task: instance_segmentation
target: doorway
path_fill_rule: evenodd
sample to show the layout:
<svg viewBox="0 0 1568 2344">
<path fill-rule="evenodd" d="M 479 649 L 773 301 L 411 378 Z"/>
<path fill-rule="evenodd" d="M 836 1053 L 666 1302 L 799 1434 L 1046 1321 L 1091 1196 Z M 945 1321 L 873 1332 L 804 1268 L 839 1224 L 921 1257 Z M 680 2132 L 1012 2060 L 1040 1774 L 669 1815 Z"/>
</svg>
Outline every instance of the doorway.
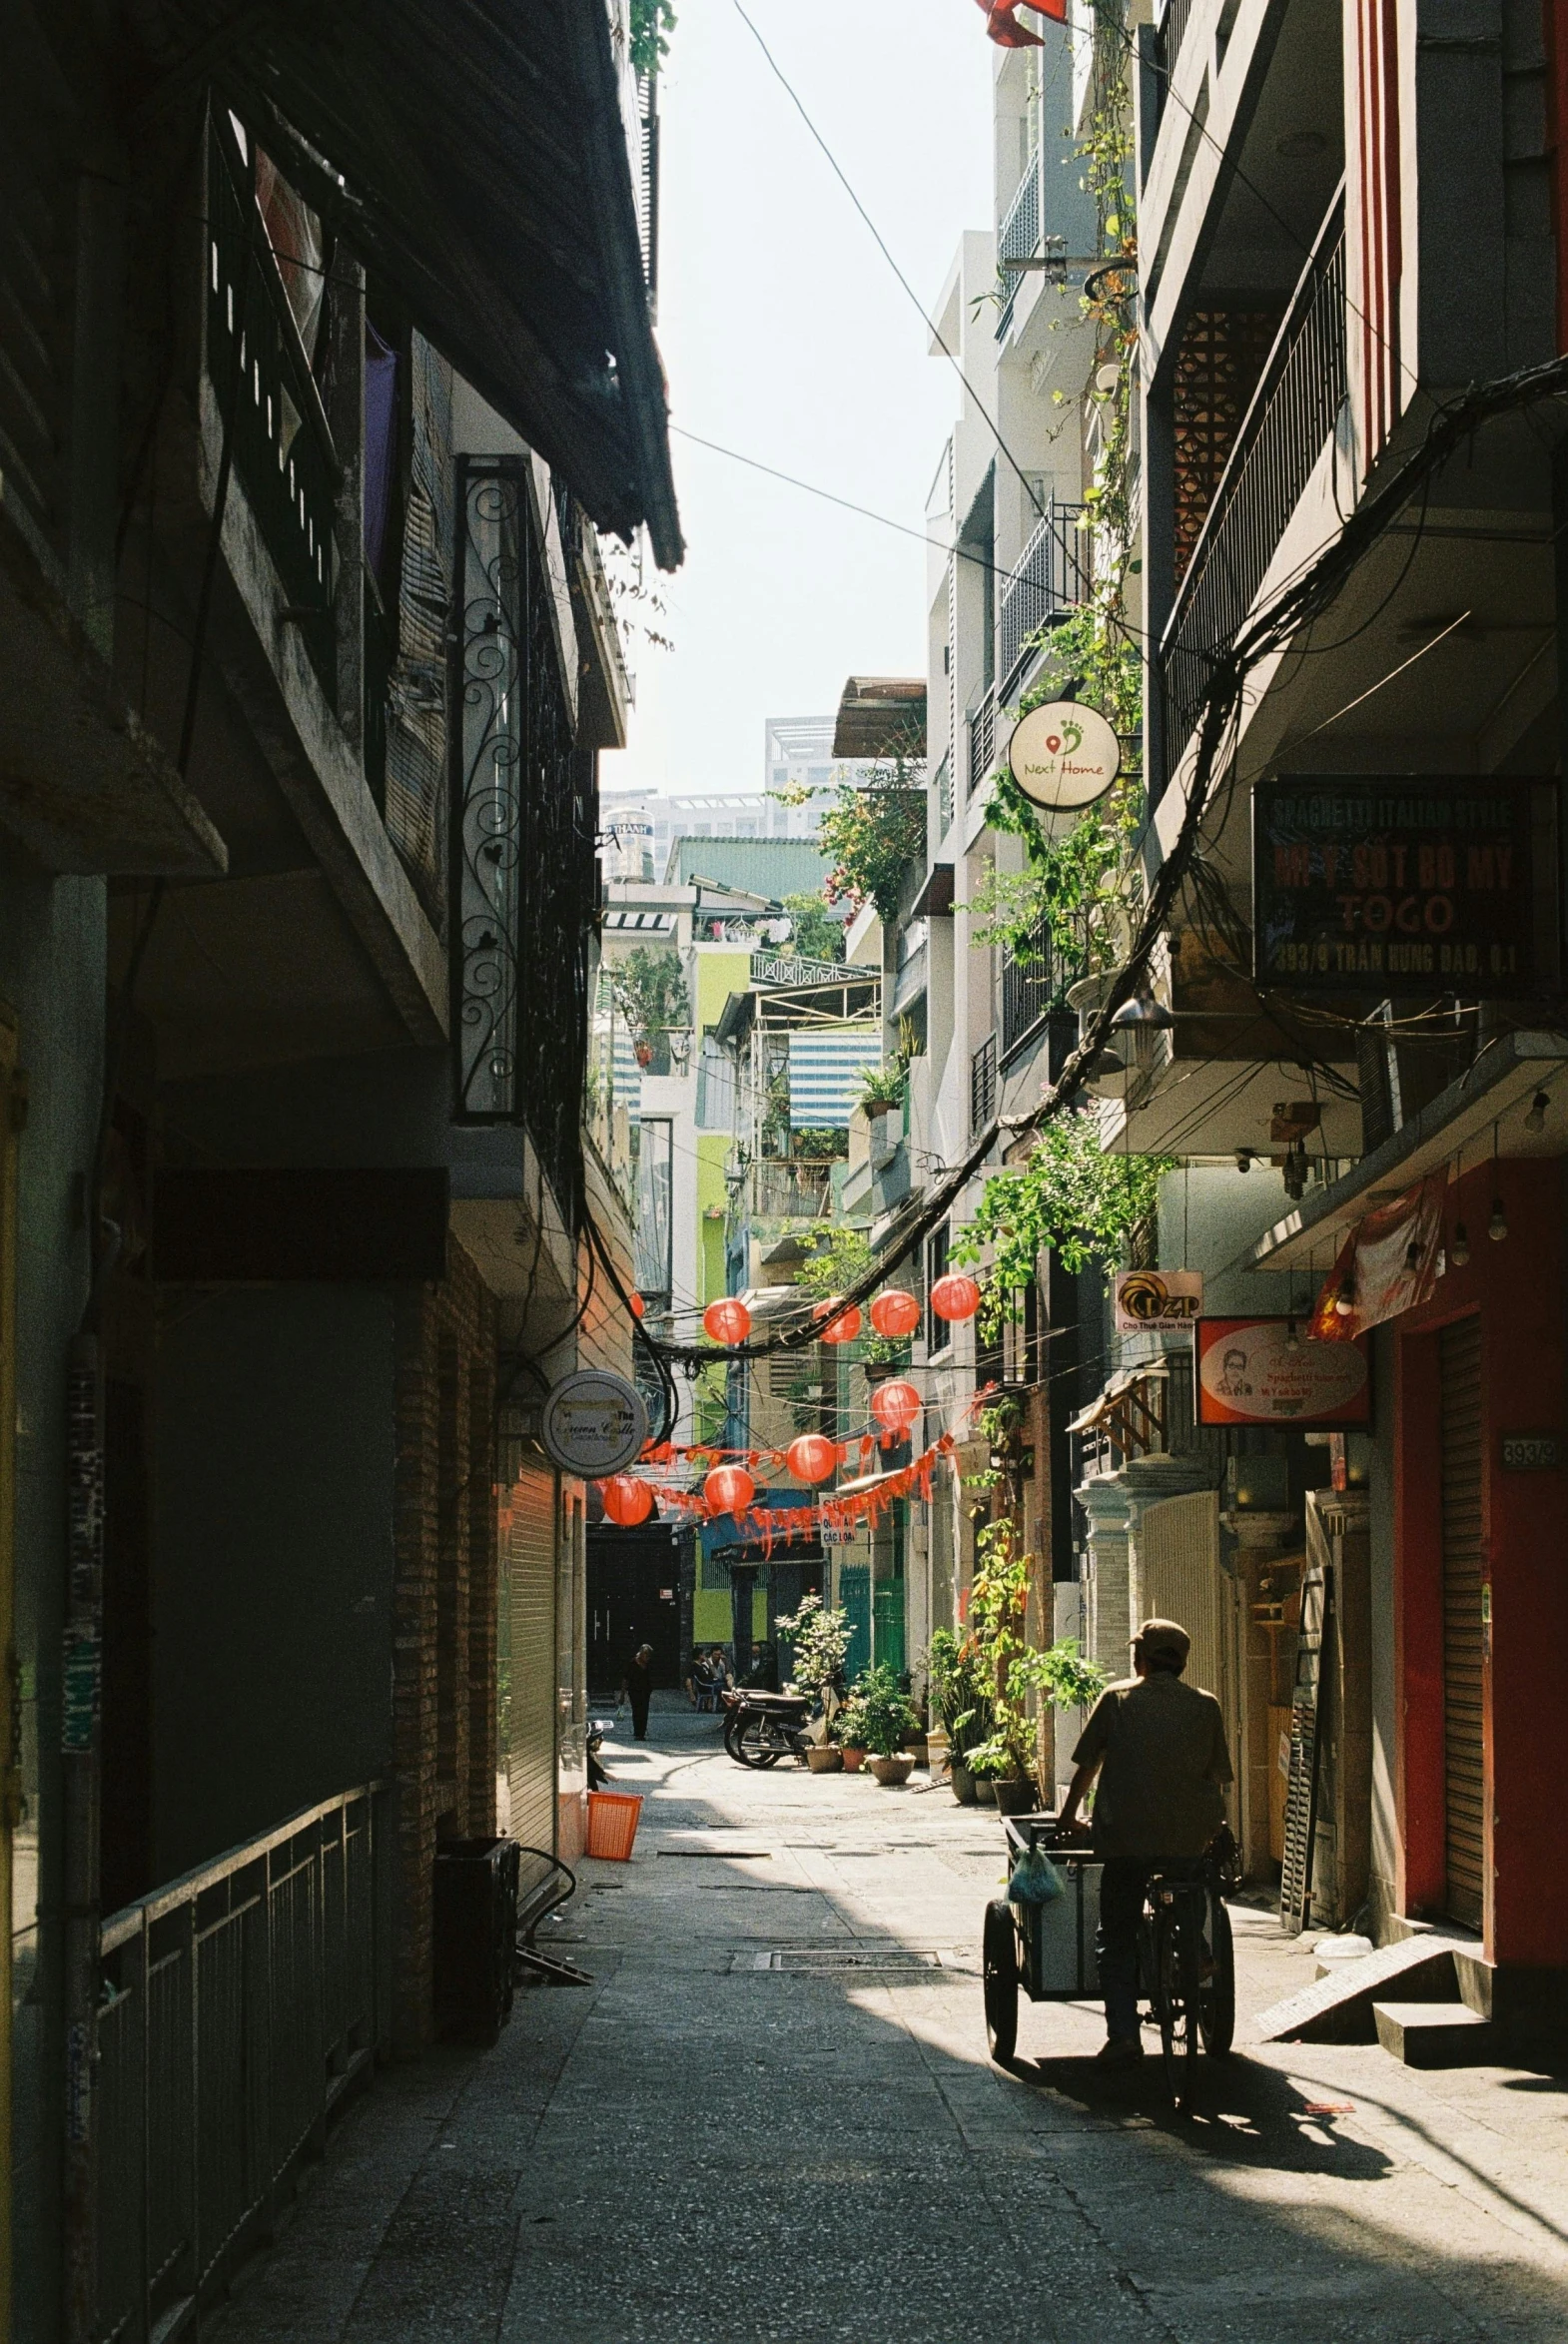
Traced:
<svg viewBox="0 0 1568 2344">
<path fill-rule="evenodd" d="M 586 1533 L 587 1680 L 590 1699 L 612 1698 L 637 1647 L 644 1642 L 653 1647 L 653 1683 L 658 1690 L 679 1687 L 684 1675 L 680 1638 L 682 1546 L 678 1533 L 666 1524 L 654 1523 L 628 1528 L 592 1523 Z"/>
</svg>

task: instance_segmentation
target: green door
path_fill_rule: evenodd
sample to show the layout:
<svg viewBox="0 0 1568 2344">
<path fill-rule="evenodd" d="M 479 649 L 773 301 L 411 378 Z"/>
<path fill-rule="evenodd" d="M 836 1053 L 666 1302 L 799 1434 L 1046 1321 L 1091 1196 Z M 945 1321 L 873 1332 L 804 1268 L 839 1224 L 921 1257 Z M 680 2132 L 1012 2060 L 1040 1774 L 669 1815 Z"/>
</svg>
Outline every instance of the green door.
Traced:
<svg viewBox="0 0 1568 2344">
<path fill-rule="evenodd" d="M 845 1662 L 846 1682 L 851 1684 L 870 1665 L 872 1658 L 872 1611 L 869 1567 L 863 1565 L 842 1567 L 839 1573 L 839 1603 L 849 1616 L 851 1634 Z"/>
<path fill-rule="evenodd" d="M 885 1663 L 901 1675 L 906 1667 L 905 1582 L 901 1577 L 876 1589 L 874 1600 L 875 1657 L 879 1663 Z"/>
</svg>

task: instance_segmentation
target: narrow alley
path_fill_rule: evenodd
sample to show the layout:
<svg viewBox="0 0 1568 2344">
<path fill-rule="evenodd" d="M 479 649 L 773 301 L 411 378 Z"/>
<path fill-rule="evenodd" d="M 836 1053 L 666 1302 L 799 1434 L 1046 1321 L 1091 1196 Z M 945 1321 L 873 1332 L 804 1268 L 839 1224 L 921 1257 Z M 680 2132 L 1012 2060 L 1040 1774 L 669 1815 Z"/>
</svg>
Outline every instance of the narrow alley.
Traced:
<svg viewBox="0 0 1568 2344">
<path fill-rule="evenodd" d="M 1023 2007 L 1016 2071 L 1003 2074 L 986 2059 L 978 1955 L 981 1915 L 999 1877 L 999 1824 L 939 1792 L 881 1790 L 865 1776 L 742 1772 L 718 1748 L 718 1723 L 658 1696 L 647 1746 L 605 1744 L 615 1782 L 646 1795 L 632 1864 L 582 1862 L 580 1895 L 545 1937 L 593 1975 L 592 1987 L 525 1990 L 493 2051 L 451 2050 L 392 2071 L 349 2112 L 275 2249 L 210 2332 L 224 2344 L 490 2344 L 857 2338 L 868 2344 L 952 2344 L 952 2339 L 1245 2339 L 1247 2344 L 1449 2344 L 1449 2339 L 1557 2340 L 1568 2326 L 1567 2082 L 1491 2066 L 1421 2074 L 1368 2047 L 1257 2044 L 1253 2014 L 1312 1976 L 1311 1941 L 1282 1938 L 1274 1914 L 1235 1907 L 1239 1977 L 1237 2053 L 1209 2071 L 1192 2121 L 1171 2117 L 1156 2056 L 1130 2077 L 1096 2065 L 1102 2015 L 1092 2005 Z"/>
</svg>

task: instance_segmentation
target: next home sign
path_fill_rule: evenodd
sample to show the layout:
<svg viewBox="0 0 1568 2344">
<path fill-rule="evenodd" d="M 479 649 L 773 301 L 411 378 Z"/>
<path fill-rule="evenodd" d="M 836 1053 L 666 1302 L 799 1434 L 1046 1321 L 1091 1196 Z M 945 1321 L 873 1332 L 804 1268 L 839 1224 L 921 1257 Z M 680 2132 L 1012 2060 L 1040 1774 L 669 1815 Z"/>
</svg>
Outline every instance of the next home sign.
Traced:
<svg viewBox="0 0 1568 2344">
<path fill-rule="evenodd" d="M 1444 776 L 1284 777 L 1253 785 L 1254 975 L 1260 985 L 1324 993 L 1456 991 L 1469 996 L 1525 994 L 1555 984 L 1557 972 L 1556 858 L 1552 785 L 1538 780 Z"/>
</svg>

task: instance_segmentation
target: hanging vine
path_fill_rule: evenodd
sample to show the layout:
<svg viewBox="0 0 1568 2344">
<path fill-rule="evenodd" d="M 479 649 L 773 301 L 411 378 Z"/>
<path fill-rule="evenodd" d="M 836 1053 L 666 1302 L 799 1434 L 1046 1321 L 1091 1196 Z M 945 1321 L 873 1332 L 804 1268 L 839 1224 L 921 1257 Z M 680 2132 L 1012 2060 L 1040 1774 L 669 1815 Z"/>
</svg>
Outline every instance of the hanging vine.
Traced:
<svg viewBox="0 0 1568 2344">
<path fill-rule="evenodd" d="M 1132 850 L 1145 811 L 1140 749 L 1143 717 L 1143 650 L 1128 609 L 1131 580 L 1138 574 L 1134 405 L 1137 342 L 1134 299 L 1137 244 L 1129 166 L 1133 151 L 1133 122 L 1125 0 L 1096 0 L 1090 95 L 1076 150 L 1084 166 L 1081 184 L 1096 204 L 1098 263 L 1086 280 L 1080 311 L 1094 329 L 1094 353 L 1084 398 L 1096 445 L 1083 519 L 1089 574 L 1087 595 L 1069 617 L 1042 630 L 1035 643 L 1048 654 L 1041 676 L 1019 701 L 1018 715 L 1068 692 L 1105 716 L 1123 743 L 1124 771 L 1109 796 L 1063 837 L 1048 837 L 1035 810 L 1005 770 L 993 778 L 988 817 L 993 828 L 1023 840 L 1028 861 L 1022 873 L 993 875 L 974 902 L 986 925 L 978 941 L 1000 941 L 1025 962 L 1043 925 L 1067 977 L 1117 965 L 1142 901 L 1142 877 Z"/>
<path fill-rule="evenodd" d="M 1074 1273 L 1096 1262 L 1109 1270 L 1118 1266 L 1133 1231 L 1156 1211 L 1160 1178 L 1176 1168 L 1175 1158 L 1108 1154 L 1101 1146 L 1098 1115 L 1083 1110 L 1049 1122 L 1025 1164 L 990 1175 L 974 1218 L 964 1229 L 950 1256 L 958 1264 L 983 1265 L 980 1331 L 994 1339 L 1004 1323 L 1019 1316 L 1019 1299 L 1035 1282 L 1041 1253 L 1051 1250 Z"/>
</svg>

